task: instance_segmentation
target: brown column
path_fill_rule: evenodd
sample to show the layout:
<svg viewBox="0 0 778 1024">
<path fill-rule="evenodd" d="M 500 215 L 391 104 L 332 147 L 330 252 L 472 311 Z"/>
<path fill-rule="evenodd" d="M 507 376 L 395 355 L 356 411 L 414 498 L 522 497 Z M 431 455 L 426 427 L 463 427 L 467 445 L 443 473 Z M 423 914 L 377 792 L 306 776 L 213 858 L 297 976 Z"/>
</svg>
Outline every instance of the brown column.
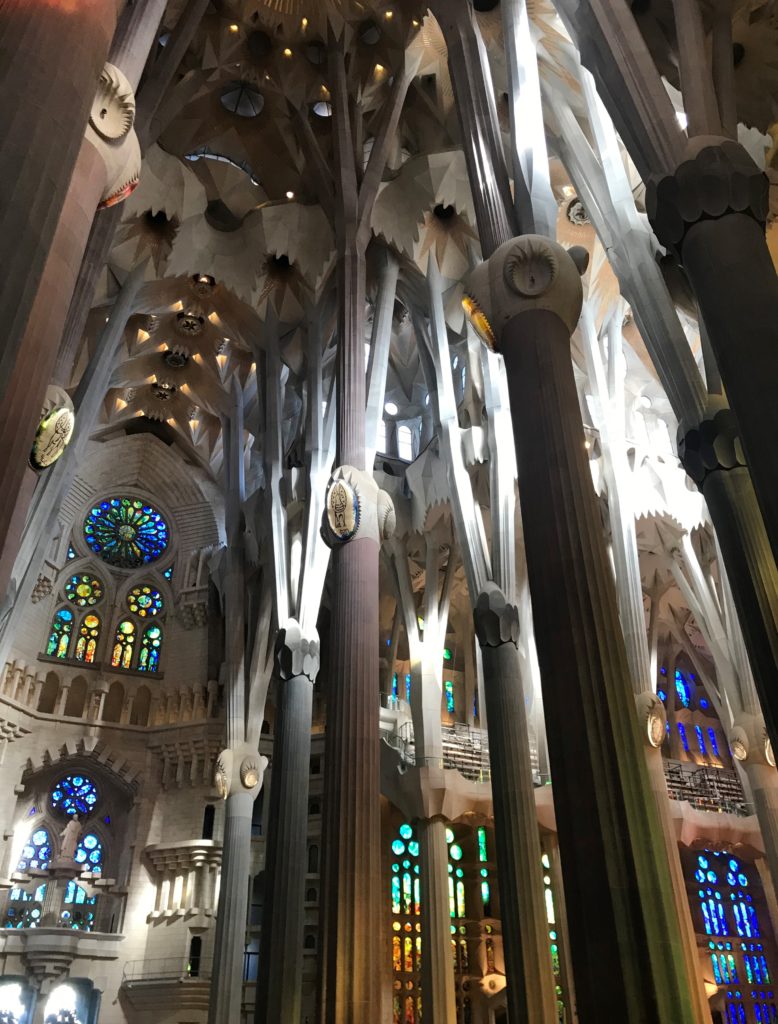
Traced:
<svg viewBox="0 0 778 1024">
<path fill-rule="evenodd" d="M 0 320 L 3 324 L 3 340 L 0 349 L 0 399 L 10 392 L 15 363 L 53 240 L 68 187 L 78 157 L 89 112 L 114 31 L 119 5 L 115 0 L 3 0 L 0 4 L 0 94 L 3 99 L 2 130 L 0 134 L 0 267 Z M 12 449 L 4 447 L 5 459 Z"/>
<path fill-rule="evenodd" d="M 585 449 L 583 427 L 570 354 L 570 336 L 580 314 L 582 295 L 579 274 L 587 254 L 574 250 L 571 254 L 541 236 L 524 236 L 500 247 L 491 259 L 471 275 L 469 290 L 492 326 L 481 331 L 503 354 L 509 388 L 520 485 L 520 499 L 564 878 L 579 1020 L 584 1024 L 615 1020 L 676 1024 L 694 1021 L 659 823 L 642 752 L 614 586 Z"/>
</svg>

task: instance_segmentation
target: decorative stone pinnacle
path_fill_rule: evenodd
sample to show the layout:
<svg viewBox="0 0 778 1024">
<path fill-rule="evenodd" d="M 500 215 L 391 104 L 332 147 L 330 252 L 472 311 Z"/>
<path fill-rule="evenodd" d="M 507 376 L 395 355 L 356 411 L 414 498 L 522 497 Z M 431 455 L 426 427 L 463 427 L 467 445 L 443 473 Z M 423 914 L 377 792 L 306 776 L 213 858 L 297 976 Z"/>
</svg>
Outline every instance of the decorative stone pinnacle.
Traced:
<svg viewBox="0 0 778 1024">
<path fill-rule="evenodd" d="M 650 181 L 647 186 L 646 203 L 649 220 L 660 242 L 680 258 L 684 239 L 689 229 L 701 220 L 718 218 L 731 213 L 741 213 L 751 216 L 760 224 L 765 225 L 769 206 L 769 181 L 743 147 L 734 141 L 716 136 L 698 136 L 687 143 L 684 159 L 672 174 Z"/>
<path fill-rule="evenodd" d="M 329 547 L 334 547 L 355 537 L 372 539 L 379 543 L 393 535 L 396 527 L 396 517 L 392 499 L 386 491 L 380 489 L 371 475 L 352 466 L 344 465 L 334 471 L 328 484 L 322 526 L 322 536 Z"/>
<path fill-rule="evenodd" d="M 689 476 L 699 488 L 705 480 L 711 473 L 722 470 L 729 470 L 747 465 L 740 438 L 738 424 L 724 397 L 713 395 L 708 398 L 704 418 L 697 426 L 686 430 L 680 429 L 678 437 L 678 452 L 681 463 Z"/>
<path fill-rule="evenodd" d="M 135 114 L 135 100 L 132 87 L 121 70 L 107 62 L 104 67 L 87 126 L 86 137 L 102 157 L 105 167 L 105 183 L 99 207 L 105 208 L 123 201 L 138 185 L 142 159 L 140 147 L 134 128 Z"/>
<path fill-rule="evenodd" d="M 498 647 L 510 642 L 517 646 L 519 634 L 519 619 L 517 606 L 508 602 L 502 590 L 494 583 L 490 581 L 478 596 L 473 613 L 475 630 L 479 643 L 482 647 Z"/>
<path fill-rule="evenodd" d="M 317 634 L 310 637 L 304 636 L 298 622 L 290 618 L 284 628 L 280 629 L 277 636 L 275 648 L 276 667 L 280 678 L 286 680 L 298 676 L 305 676 L 313 684 L 319 671 L 320 657 L 320 646 Z"/>
<path fill-rule="evenodd" d="M 476 267 L 466 279 L 463 306 L 470 322 L 483 341 L 493 350 L 500 350 L 502 330 L 507 323 L 521 313 L 533 310 L 545 310 L 555 313 L 573 333 L 582 307 L 583 293 L 580 278 L 588 265 L 588 252 L 577 245 L 568 250 L 543 235 L 524 235 L 502 244 L 488 260 Z"/>
</svg>

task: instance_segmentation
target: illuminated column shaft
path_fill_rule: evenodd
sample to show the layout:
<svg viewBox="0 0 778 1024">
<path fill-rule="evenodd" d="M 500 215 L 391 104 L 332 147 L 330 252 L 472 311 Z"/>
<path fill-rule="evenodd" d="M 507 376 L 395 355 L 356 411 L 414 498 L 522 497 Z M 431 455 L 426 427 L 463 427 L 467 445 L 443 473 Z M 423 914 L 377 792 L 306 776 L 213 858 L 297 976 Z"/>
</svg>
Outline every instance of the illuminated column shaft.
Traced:
<svg viewBox="0 0 778 1024">
<path fill-rule="evenodd" d="M 265 883 L 255 1017 L 256 1024 L 298 1024 L 301 1016 L 305 886 L 307 863 L 308 799 L 310 766 L 310 743 L 313 688 L 318 669 L 318 640 L 304 639 L 297 623 L 291 619 L 280 633 L 276 651 L 277 677 L 277 717 L 274 731 L 273 766 L 266 852 Z"/>
<path fill-rule="evenodd" d="M 420 849 L 420 878 L 422 942 L 421 965 L 422 1009 L 425 1021 L 429 1024 L 452 1024 L 456 1019 L 456 1006 L 451 941 L 451 919 L 449 901 L 448 847 L 446 840 L 446 823 L 441 817 L 417 821 L 416 826 Z"/>
<path fill-rule="evenodd" d="M 226 799 L 223 841 L 223 855 L 214 947 L 214 956 L 208 1020 L 210 1024 L 223 1024 L 241 1019 L 243 988 L 243 967 L 246 938 L 251 851 L 251 825 L 254 795 L 246 790 L 230 792 Z"/>
<path fill-rule="evenodd" d="M 496 586 L 492 584 L 478 599 L 474 613 L 475 629 L 481 648 L 488 729 L 491 773 L 505 966 L 508 983 L 506 994 L 510 1022 L 551 1022 L 557 1019 L 542 886 L 541 853 L 530 761 L 526 710 L 520 675 L 517 642 L 519 626 L 517 608 L 507 602 Z"/>
<path fill-rule="evenodd" d="M 582 293 L 579 275 L 585 253 L 567 251 L 539 236 L 525 236 L 507 244 L 470 276 L 469 289 L 493 324 L 495 343 L 505 361 L 517 455 L 521 507 L 567 905 L 579 1019 L 585 1024 L 608 1020 L 650 1020 L 656 1024 L 690 1024 L 695 1021 L 655 805 L 649 790 L 612 577 L 584 445 L 583 427 L 570 354 L 570 336 L 581 311 Z"/>
</svg>

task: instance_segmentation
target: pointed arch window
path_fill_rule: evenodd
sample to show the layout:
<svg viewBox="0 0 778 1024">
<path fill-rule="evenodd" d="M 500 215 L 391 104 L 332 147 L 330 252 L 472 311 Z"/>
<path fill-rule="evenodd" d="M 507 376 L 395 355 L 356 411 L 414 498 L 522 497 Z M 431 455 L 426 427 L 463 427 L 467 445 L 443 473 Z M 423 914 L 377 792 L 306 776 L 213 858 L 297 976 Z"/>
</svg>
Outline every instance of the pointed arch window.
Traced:
<svg viewBox="0 0 778 1024">
<path fill-rule="evenodd" d="M 129 620 L 122 620 L 117 627 L 111 661 L 112 666 L 130 669 L 136 636 L 136 626 Z"/>
<path fill-rule="evenodd" d="M 399 459 L 409 462 L 413 460 L 413 436 L 411 428 L 405 424 L 397 427 L 397 441 L 398 455 Z"/>
<path fill-rule="evenodd" d="M 53 619 L 45 654 L 51 657 L 66 658 L 69 650 L 74 622 L 73 612 L 67 608 L 62 608 L 56 612 Z"/>
<path fill-rule="evenodd" d="M 75 659 L 89 664 L 93 663 L 95 659 L 100 630 L 100 618 L 93 614 L 88 614 L 83 618 L 76 643 L 75 654 Z"/>
<path fill-rule="evenodd" d="M 51 843 L 48 830 L 44 828 L 38 828 L 32 834 L 23 848 L 16 870 L 25 873 L 28 869 L 45 870 L 48 866 L 51 856 Z"/>
<path fill-rule="evenodd" d="M 420 920 L 421 909 L 419 843 L 411 824 L 405 823 L 399 827 L 390 847 L 392 858 L 390 892 L 392 919 L 392 958 L 394 981 L 393 1020 L 407 1024 L 415 1024 L 420 1018 L 421 925 Z"/>
<path fill-rule="evenodd" d="M 138 667 L 139 671 L 157 672 L 159 668 L 159 660 L 162 643 L 162 632 L 158 624 L 152 623 L 147 626 L 143 634 L 138 661 Z"/>
</svg>

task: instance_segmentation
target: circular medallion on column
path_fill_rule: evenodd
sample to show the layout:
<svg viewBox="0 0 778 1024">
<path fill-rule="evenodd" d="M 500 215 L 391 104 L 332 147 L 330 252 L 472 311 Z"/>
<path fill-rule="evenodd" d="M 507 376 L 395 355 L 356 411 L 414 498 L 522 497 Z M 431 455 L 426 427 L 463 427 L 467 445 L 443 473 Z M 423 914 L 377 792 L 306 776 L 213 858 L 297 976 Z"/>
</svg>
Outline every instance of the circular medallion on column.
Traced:
<svg viewBox="0 0 778 1024">
<path fill-rule="evenodd" d="M 31 465 L 36 471 L 41 471 L 51 466 L 59 459 L 72 436 L 75 423 L 75 417 L 72 409 L 65 407 L 56 407 L 42 418 L 37 429 L 29 459 Z"/>
<path fill-rule="evenodd" d="M 360 515 L 358 498 L 354 489 L 348 481 L 344 479 L 331 480 L 328 488 L 326 498 L 326 512 L 328 525 L 334 537 L 341 542 L 347 541 L 355 535 L 359 527 L 359 521 Z"/>
</svg>

